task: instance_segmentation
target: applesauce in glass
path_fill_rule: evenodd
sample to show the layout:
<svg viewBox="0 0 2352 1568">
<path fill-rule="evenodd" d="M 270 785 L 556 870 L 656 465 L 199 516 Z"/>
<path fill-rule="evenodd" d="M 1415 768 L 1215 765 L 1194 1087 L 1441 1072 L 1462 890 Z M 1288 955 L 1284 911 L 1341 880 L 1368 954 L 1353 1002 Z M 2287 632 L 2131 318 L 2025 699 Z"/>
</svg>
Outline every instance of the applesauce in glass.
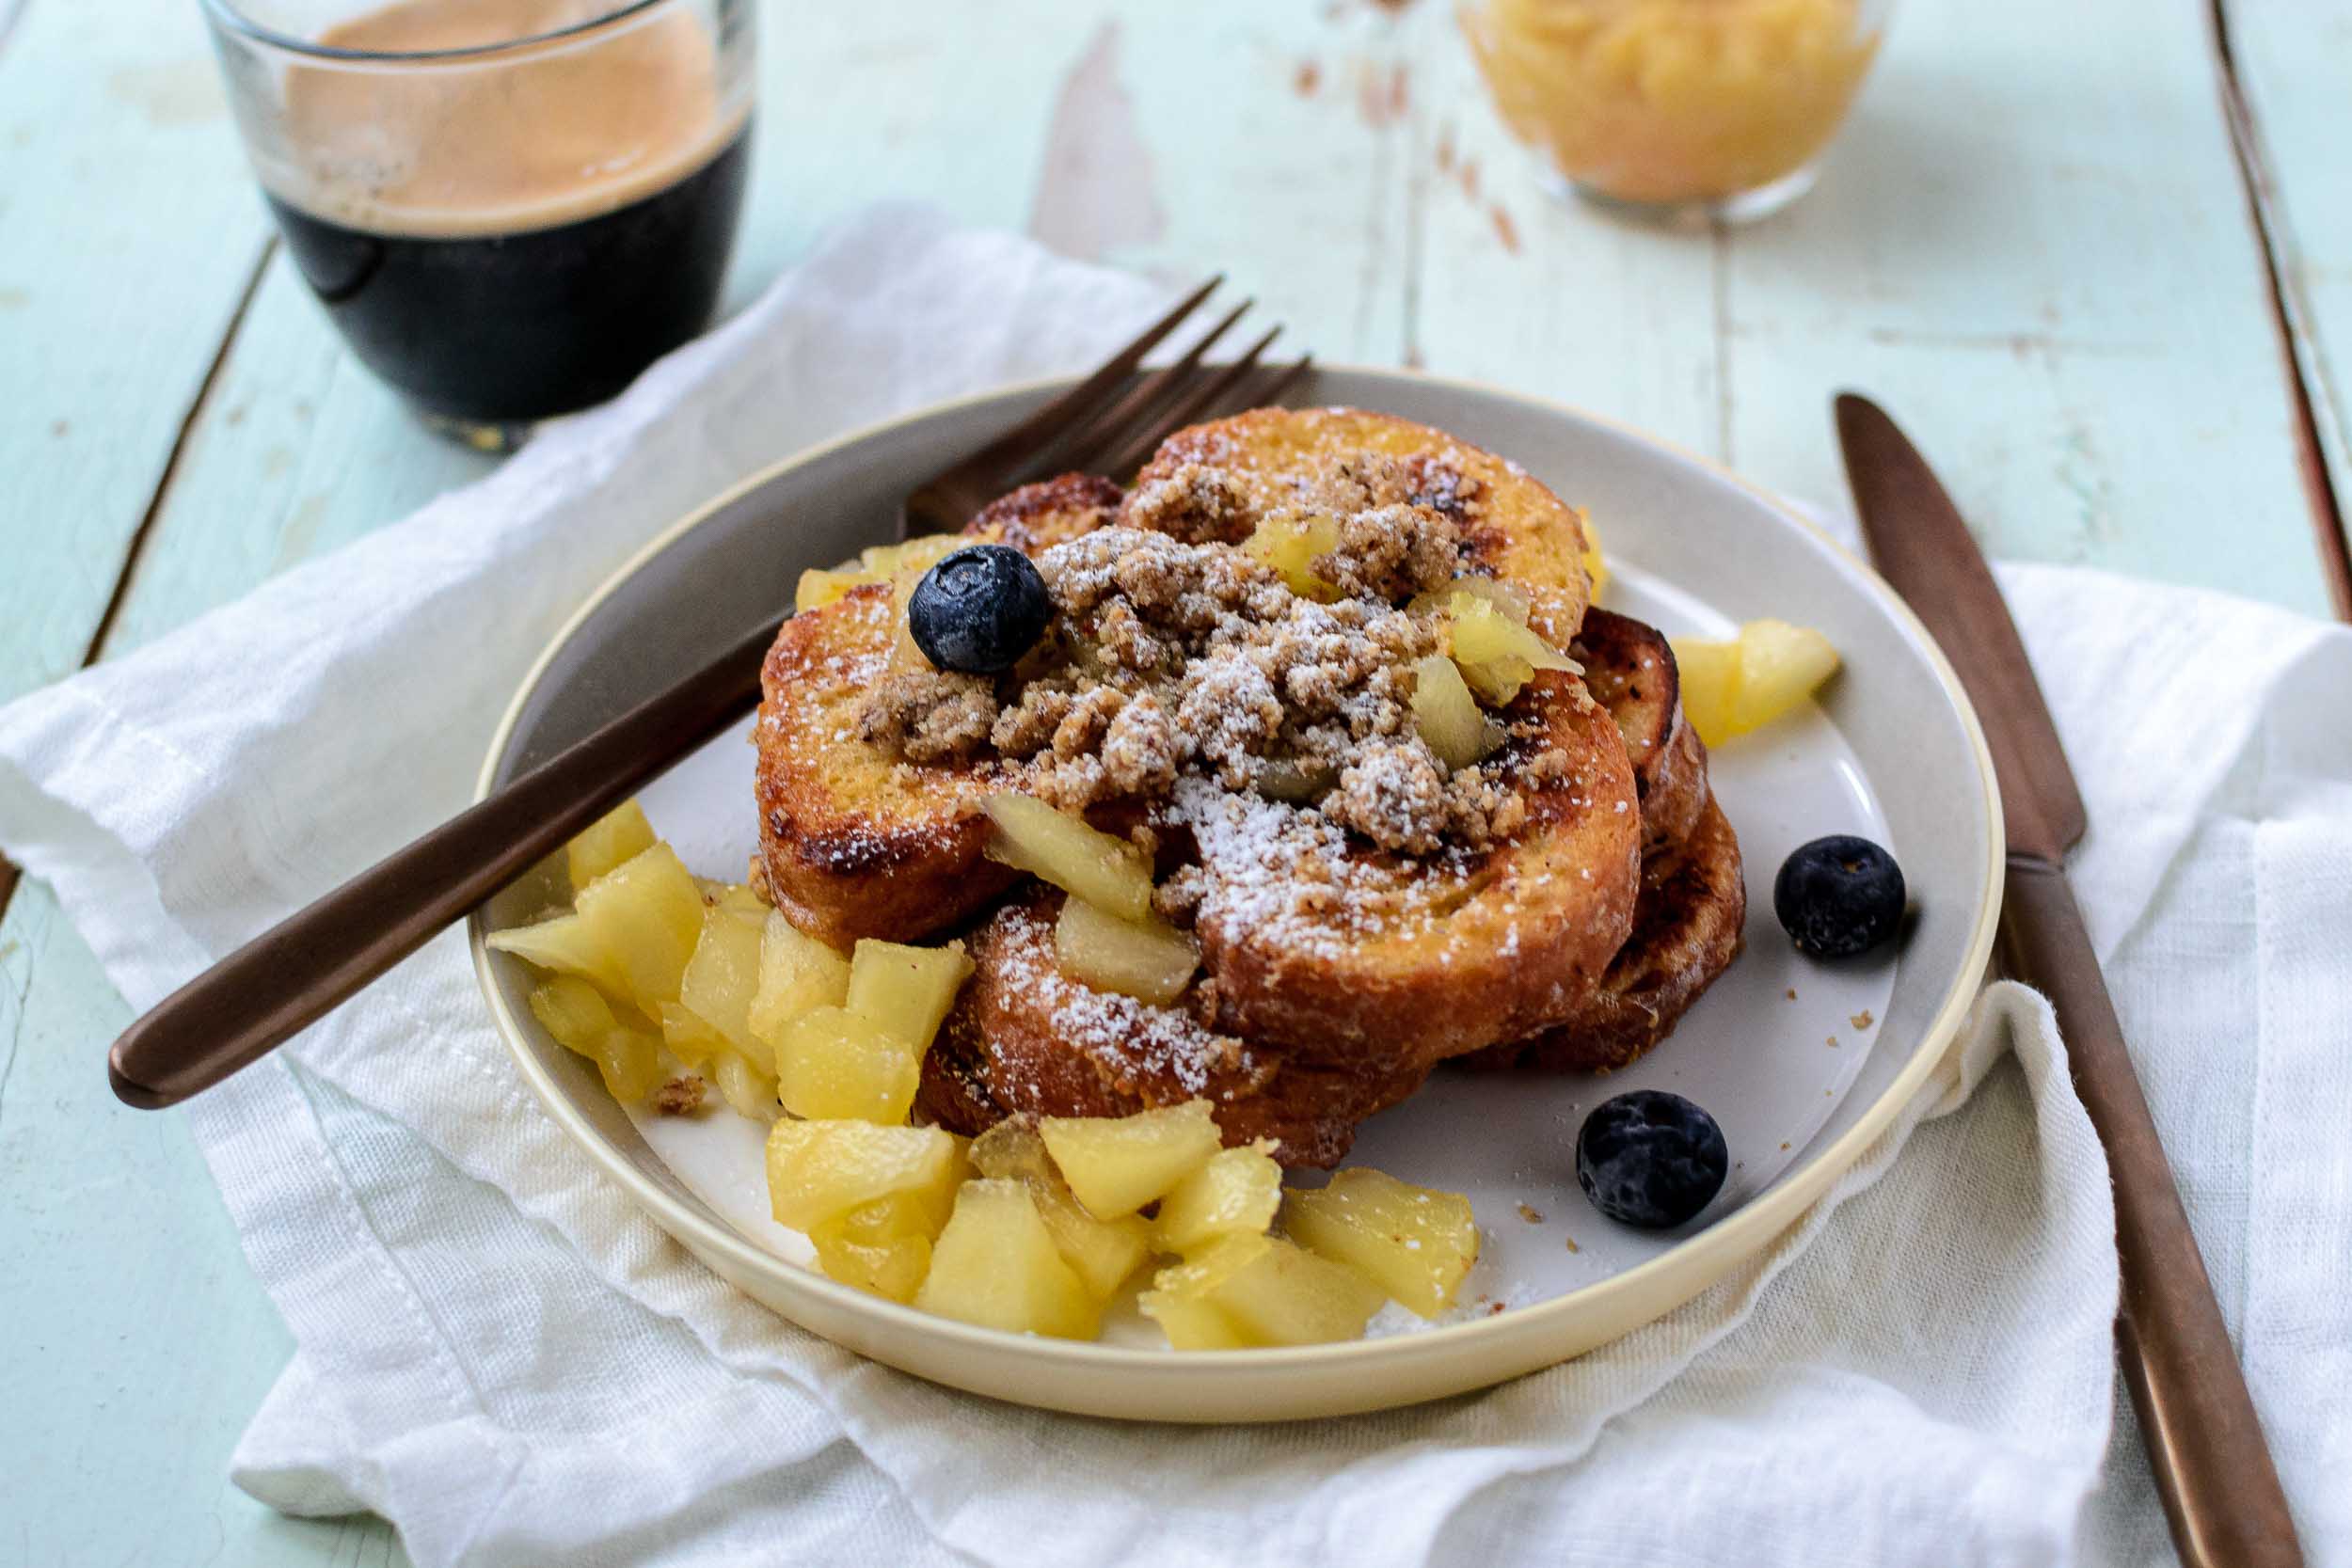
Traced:
<svg viewBox="0 0 2352 1568">
<path fill-rule="evenodd" d="M 1662 215 L 1696 214 L 1740 221 L 1776 212 L 1810 185 L 1819 155 L 1838 131 L 1877 53 L 1888 0 L 1463 0 L 1461 24 L 1503 119 L 1515 135 L 1545 157 L 1565 186 L 1603 203 Z"/>
</svg>

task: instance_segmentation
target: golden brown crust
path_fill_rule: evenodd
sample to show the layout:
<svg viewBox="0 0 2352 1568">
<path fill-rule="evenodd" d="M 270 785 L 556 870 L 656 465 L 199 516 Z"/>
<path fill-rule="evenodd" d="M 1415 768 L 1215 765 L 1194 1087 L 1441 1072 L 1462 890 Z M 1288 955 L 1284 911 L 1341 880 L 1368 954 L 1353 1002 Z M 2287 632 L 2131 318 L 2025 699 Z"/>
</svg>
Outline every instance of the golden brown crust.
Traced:
<svg viewBox="0 0 2352 1568">
<path fill-rule="evenodd" d="M 1594 606 L 1570 650 L 1584 666 L 1588 689 L 1617 719 L 1632 766 L 1643 816 L 1645 853 L 1680 843 L 1693 831 L 1709 796 L 1706 750 L 1679 704 L 1677 667 L 1666 637 L 1645 623 Z"/>
<path fill-rule="evenodd" d="M 1634 929 L 1596 990 L 1571 1020 L 1525 1038 L 1486 1050 L 1466 1059 L 1473 1068 L 1604 1071 L 1629 1064 L 1665 1038 L 1697 997 L 1729 966 L 1740 949 L 1746 901 L 1738 837 L 1712 799 L 1705 801 L 1696 827 L 1684 843 L 1646 860 Z"/>
<path fill-rule="evenodd" d="M 1475 573 L 1508 578 L 1527 588 L 1533 600 L 1529 623 L 1556 646 L 1564 646 L 1576 632 L 1590 599 L 1590 583 L 1581 557 L 1585 544 L 1581 514 L 1516 465 L 1428 426 L 1384 414 L 1346 408 L 1263 408 L 1182 430 L 1167 439 L 1137 477 L 1133 495 L 1191 463 L 1222 468 L 1245 487 L 1245 500 L 1259 511 L 1293 500 L 1299 479 L 1368 452 L 1394 459 L 1406 467 L 1418 499 L 1453 518 L 1460 528 L 1467 566 Z"/>
<path fill-rule="evenodd" d="M 1063 895 L 1036 887 L 1015 897 L 968 939 L 976 971 L 926 1059 L 918 1101 L 930 1119 L 960 1132 L 976 1133 L 1007 1115 L 1112 1117 L 1207 1098 L 1229 1147 L 1271 1137 L 1285 1164 L 1328 1166 L 1343 1156 L 1360 1121 L 1407 1097 L 1426 1078 L 1426 1065 L 1383 1073 L 1308 1065 L 1218 1032 L 1201 1022 L 1200 987 L 1173 1006 L 1159 1007 L 1095 989 L 1062 975 L 1056 965 L 1054 930 Z"/>
<path fill-rule="evenodd" d="M 1574 674 L 1540 673 L 1505 715 L 1521 733 L 1488 766 L 1524 795 L 1527 821 L 1489 851 L 1410 862 L 1355 844 L 1336 853 L 1336 892 L 1318 902 L 1312 877 L 1294 874 L 1268 843 L 1279 807 L 1245 807 L 1238 816 L 1195 816 L 1206 882 L 1197 922 L 1206 971 L 1216 979 L 1218 1026 L 1304 1059 L 1379 1071 L 1424 1065 L 1559 1022 L 1576 1011 L 1629 933 L 1638 891 L 1641 832 L 1630 767 L 1618 728 Z M 1549 753 L 1560 754 L 1556 773 L 1536 766 Z"/>
<path fill-rule="evenodd" d="M 977 805 L 990 785 L 982 770 L 945 766 L 905 769 L 858 735 L 860 705 L 888 663 L 894 635 L 892 588 L 873 583 L 787 622 L 762 667 L 763 700 L 753 736 L 757 752 L 755 781 L 766 887 L 771 901 L 802 929 L 839 944 L 865 936 L 912 942 L 968 916 L 1010 884 L 1014 873 L 982 858 L 988 827 Z"/>
<path fill-rule="evenodd" d="M 875 583 L 787 621 L 762 667 L 763 700 L 755 734 L 762 895 L 800 927 L 837 943 L 866 936 L 913 942 L 967 918 L 1011 884 L 1015 874 L 983 858 L 988 829 L 976 801 L 992 787 L 985 768 L 946 765 L 903 769 L 882 749 L 860 738 L 860 710 L 866 695 L 890 667 L 896 635 L 892 587 Z M 1034 552 L 1100 527 L 1112 515 L 1122 492 L 1106 479 L 1073 474 L 1014 491 L 982 511 L 964 531 Z"/>
<path fill-rule="evenodd" d="M 1073 472 L 1016 489 L 983 508 L 962 530 L 965 534 L 993 540 L 1033 555 L 1108 524 L 1125 494 L 1116 483 L 1099 476 Z"/>
</svg>

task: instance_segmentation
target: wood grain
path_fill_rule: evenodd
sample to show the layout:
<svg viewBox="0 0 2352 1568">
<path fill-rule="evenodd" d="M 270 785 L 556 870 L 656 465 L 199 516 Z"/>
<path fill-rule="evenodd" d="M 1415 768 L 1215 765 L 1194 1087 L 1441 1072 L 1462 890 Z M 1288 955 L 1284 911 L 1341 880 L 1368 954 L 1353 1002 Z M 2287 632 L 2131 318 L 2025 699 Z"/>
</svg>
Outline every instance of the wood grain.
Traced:
<svg viewBox="0 0 2352 1568">
<path fill-rule="evenodd" d="M 2352 388 L 2344 379 L 2352 361 L 2352 187 L 2344 171 L 2348 82 L 2352 84 L 2352 0 L 2309 0 L 2297 5 L 2214 2 L 2215 25 L 2225 51 L 2220 67 L 2237 116 L 2251 198 L 2272 271 L 2273 298 L 2292 370 L 2300 383 L 2307 451 L 2305 475 L 2316 525 L 2328 535 L 2322 546 L 2338 615 L 2352 620 L 2352 534 L 2347 534 L 2346 498 L 2352 496 Z"/>
<path fill-rule="evenodd" d="M 1108 0 L 910 1 L 893 6 L 801 8 L 765 40 L 752 202 L 727 297 L 738 308 L 843 215 L 882 196 L 927 199 L 969 221 L 1039 228 L 1065 244 L 1179 280 L 1224 267 L 1327 356 L 1422 364 L 1570 400 L 1734 461 L 1767 484 L 1835 498 L 1827 396 L 1864 382 L 1913 420 L 1997 553 L 2142 570 L 2313 609 L 2323 604 L 2256 243 L 2232 166 L 2198 6 L 1900 6 L 1883 66 L 1813 197 L 1758 230 L 1694 238 L 1629 228 L 1556 200 L 1494 121 L 1442 3 L 1203 1 L 1191 7 L 1116 7 Z M 72 669 L 116 602 L 101 652 L 139 644 L 281 569 L 389 521 L 485 465 L 422 434 L 346 356 L 282 260 L 264 269 L 240 330 L 228 335 L 266 232 L 186 0 L 28 1 L 0 26 L 0 700 Z M 383 1525 L 281 1522 L 226 1485 L 228 1447 L 288 1350 L 173 1117 L 120 1132 L 96 1066 L 122 1009 L 41 887 L 24 884 L 0 918 L 0 1169 L 40 1201 L 0 1222 L 16 1271 L 0 1291 L 42 1354 L 0 1363 L 0 1398 L 58 1418 L 0 1435 L 0 1466 L 44 1490 L 40 1560 L 369 1561 L 399 1560 Z M 2352 0 L 2232 5 L 2245 89 L 2276 167 L 2283 287 L 2309 326 L 2296 343 L 2339 489 L 2350 451 L 2343 369 L 2352 344 L 2352 198 L 2340 174 Z M 195 1367 L 121 1280 L 170 1281 L 194 1320 L 218 1325 L 212 1362 Z M 144 518 L 147 537 L 117 601 L 121 563 Z"/>
<path fill-rule="evenodd" d="M 69 673 L 82 661 L 201 387 L 215 364 L 266 240 L 265 224 L 235 144 L 195 8 L 173 0 L 123 0 L 101 16 L 89 8 L 56 4 L 26 7 L 0 60 L 0 533 L 10 558 L 0 577 L 0 701 Z"/>
</svg>

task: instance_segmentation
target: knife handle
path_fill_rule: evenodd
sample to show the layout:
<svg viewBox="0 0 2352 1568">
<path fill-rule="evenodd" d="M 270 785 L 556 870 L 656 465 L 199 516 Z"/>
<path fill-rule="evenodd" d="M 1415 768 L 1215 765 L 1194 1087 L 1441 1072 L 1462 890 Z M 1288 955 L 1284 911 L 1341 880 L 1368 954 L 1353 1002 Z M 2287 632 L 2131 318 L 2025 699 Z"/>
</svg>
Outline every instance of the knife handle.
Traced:
<svg viewBox="0 0 2352 1568">
<path fill-rule="evenodd" d="M 2120 1361 L 2145 1438 L 2155 1481 L 2185 1568 L 2299 1568 L 2304 1560 L 2282 1489 L 2094 954 L 2062 868 L 2037 857 L 2010 855 L 2001 925 L 2002 955 L 2008 973 L 2044 992 L 2056 1008 L 2074 1085 L 2106 1149 L 2112 1180 L 2122 1287 L 2116 1336 Z"/>
</svg>

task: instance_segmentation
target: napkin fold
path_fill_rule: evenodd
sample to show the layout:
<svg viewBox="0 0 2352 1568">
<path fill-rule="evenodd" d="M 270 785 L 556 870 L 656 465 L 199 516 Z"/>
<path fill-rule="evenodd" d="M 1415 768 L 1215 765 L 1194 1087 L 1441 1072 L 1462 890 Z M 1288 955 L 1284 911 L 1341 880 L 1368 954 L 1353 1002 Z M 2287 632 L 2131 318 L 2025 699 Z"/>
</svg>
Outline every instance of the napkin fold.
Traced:
<svg viewBox="0 0 2352 1568">
<path fill-rule="evenodd" d="M 460 936 L 446 933 L 336 1016 L 186 1109 L 246 1245 L 299 1347 L 237 1451 L 238 1483 L 290 1513 L 382 1512 L 421 1564 L 664 1562 L 1608 1564 L 2145 1561 L 2167 1548 L 2109 1361 L 2116 1279 L 2106 1164 L 2068 1084 L 2052 1016 L 2030 990 L 1993 985 L 1931 1086 L 1793 1230 L 1695 1302 L 1606 1349 L 1498 1389 L 1412 1410 L 1279 1428 L 1172 1429 L 1055 1417 L 960 1396 L 869 1364 L 778 1321 L 710 1275 L 608 1185 L 518 1085 L 481 1006 Z M 908 406 L 1093 361 L 1152 313 L 1157 289 L 911 209 L 881 208 L 850 227 L 738 320 L 658 365 L 617 403 L 550 430 L 491 477 L 134 653 L 0 709 L 0 850 L 48 882 L 131 1005 L 145 1008 L 215 957 L 466 803 L 484 740 L 530 659 L 580 598 L 656 529 L 766 461 Z M 2352 633 L 2226 598 L 2063 569 L 2008 567 L 2001 575 L 2076 766 L 2093 822 L 2074 879 L 2316 1564 L 2352 1557 Z"/>
</svg>

